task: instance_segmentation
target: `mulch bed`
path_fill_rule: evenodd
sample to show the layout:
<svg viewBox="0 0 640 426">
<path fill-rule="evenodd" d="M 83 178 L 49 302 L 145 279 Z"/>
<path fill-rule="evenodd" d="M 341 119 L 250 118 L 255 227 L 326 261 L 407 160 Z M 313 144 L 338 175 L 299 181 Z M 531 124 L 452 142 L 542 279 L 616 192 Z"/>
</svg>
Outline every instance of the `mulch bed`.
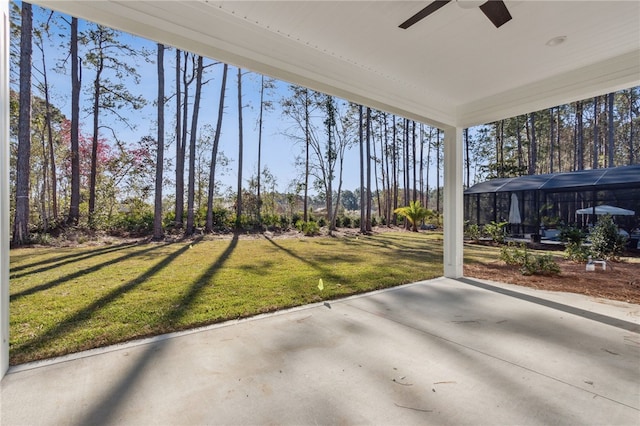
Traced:
<svg viewBox="0 0 640 426">
<path fill-rule="evenodd" d="M 517 267 L 507 265 L 503 262 L 497 260 L 491 263 L 469 263 L 464 265 L 464 272 L 465 276 L 530 287 L 544 290 L 569 292 L 587 295 L 597 298 L 603 298 L 631 303 L 640 304 L 640 262 L 607 262 L 607 270 L 603 271 L 598 264 L 596 271 L 586 272 L 584 263 L 577 263 L 565 260 L 557 260 L 561 270 L 559 275 L 538 276 L 540 275 L 526 276 L 522 275 Z"/>
</svg>

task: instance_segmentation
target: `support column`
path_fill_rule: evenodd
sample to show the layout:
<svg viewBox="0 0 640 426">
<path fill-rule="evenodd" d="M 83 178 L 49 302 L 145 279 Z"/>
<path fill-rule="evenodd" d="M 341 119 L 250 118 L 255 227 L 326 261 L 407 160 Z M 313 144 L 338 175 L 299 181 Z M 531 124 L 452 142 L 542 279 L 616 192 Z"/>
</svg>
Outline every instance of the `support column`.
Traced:
<svg viewBox="0 0 640 426">
<path fill-rule="evenodd" d="M 9 205 L 9 25 L 9 0 L 0 0 L 0 340 L 0 379 L 5 375 L 9 365 L 9 245 L 10 237 L 9 216 L 10 212 Z"/>
<path fill-rule="evenodd" d="M 444 243 L 443 247 L 444 257 L 444 276 L 450 278 L 459 278 L 463 276 L 463 235 L 464 231 L 463 184 L 463 128 L 448 127 L 444 129 L 444 231 Z"/>
</svg>

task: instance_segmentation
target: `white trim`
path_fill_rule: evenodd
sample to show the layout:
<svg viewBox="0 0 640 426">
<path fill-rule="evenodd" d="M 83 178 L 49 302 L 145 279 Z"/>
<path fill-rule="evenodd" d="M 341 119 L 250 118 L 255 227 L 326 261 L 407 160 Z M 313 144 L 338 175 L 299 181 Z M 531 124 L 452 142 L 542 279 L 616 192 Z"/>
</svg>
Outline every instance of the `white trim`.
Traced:
<svg viewBox="0 0 640 426">
<path fill-rule="evenodd" d="M 444 238 L 443 246 L 444 258 L 444 276 L 448 278 L 459 278 L 463 276 L 463 228 L 464 224 L 463 215 L 463 128 L 448 127 L 444 129 Z"/>
<path fill-rule="evenodd" d="M 9 238 L 10 234 L 9 219 L 10 210 L 9 205 L 9 25 L 9 0 L 0 0 L 0 207 L 0 333 L 1 337 L 0 344 L 0 379 L 4 377 L 9 365 Z"/>
<path fill-rule="evenodd" d="M 548 79 L 532 83 L 461 106 L 458 111 L 458 127 L 468 127 L 500 120 L 506 118 L 541 110 L 633 87 L 640 85 L 640 51 L 636 50 L 626 54 L 577 70 L 556 75 Z"/>
</svg>

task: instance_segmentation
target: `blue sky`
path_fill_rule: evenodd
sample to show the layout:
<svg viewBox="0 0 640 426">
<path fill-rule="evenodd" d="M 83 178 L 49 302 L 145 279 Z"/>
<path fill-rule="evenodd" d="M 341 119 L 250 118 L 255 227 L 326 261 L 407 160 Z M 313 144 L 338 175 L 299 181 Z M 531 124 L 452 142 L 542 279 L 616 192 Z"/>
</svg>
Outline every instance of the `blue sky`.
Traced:
<svg viewBox="0 0 640 426">
<path fill-rule="evenodd" d="M 266 97 L 276 105 L 274 111 L 266 112 L 264 116 L 262 162 L 277 178 L 277 190 L 286 191 L 291 182 L 301 174 L 294 166 L 295 157 L 301 154 L 303 147 L 294 143 L 283 134 L 291 125 L 281 113 L 279 106 L 280 99 L 287 95 L 289 84 L 276 80 L 276 87 Z M 118 129 L 118 138 L 132 143 L 147 135 L 156 136 L 156 108 L 153 103 L 157 93 L 157 71 L 155 63 L 138 59 L 137 70 L 141 77 L 140 83 L 136 85 L 132 80 L 126 83 L 133 94 L 140 94 L 149 101 L 143 110 L 127 113 L 135 127 L 133 131 L 115 121 L 109 123 Z M 257 169 L 258 119 L 260 99 L 260 74 L 243 71 L 243 114 L 244 154 L 243 181 L 255 175 Z M 219 176 L 223 189 L 229 187 L 236 188 L 238 148 L 237 68 L 230 66 L 228 74 L 224 116 L 219 149 L 231 160 L 226 175 Z M 219 98 L 222 64 L 209 67 L 206 79 L 210 80 L 204 89 L 201 103 L 199 128 L 203 130 L 205 123 L 215 128 Z M 68 74 L 50 72 L 49 77 L 53 88 L 52 101 L 70 118 L 70 78 Z M 359 185 L 359 150 L 355 147 L 346 153 L 343 189 L 356 189 Z M 165 141 L 170 144 L 164 156 L 170 159 L 174 158 L 173 131 L 175 112 L 175 104 L 172 98 L 166 105 L 165 116 Z M 173 96 L 175 79 L 175 50 L 167 50 L 165 55 L 166 96 Z M 157 43 L 123 33 L 121 40 L 132 47 L 149 51 L 154 62 Z M 66 55 L 66 50 L 50 45 L 47 52 L 49 64 Z M 49 12 L 34 6 L 34 22 L 47 18 Z M 84 134 L 90 133 L 90 119 L 86 113 L 80 113 Z M 69 26 L 61 20 L 61 25 L 53 33 L 61 33 L 68 37 Z M 91 70 L 86 68 L 83 75 L 83 87 L 92 79 Z M 81 95 L 81 105 L 90 105 L 91 99 L 84 91 Z M 86 28 L 86 23 L 80 20 L 80 31 Z M 432 172 L 431 183 L 436 181 Z M 215 62 L 212 58 L 204 64 Z M 35 48 L 34 55 L 40 54 Z M 34 58 L 34 64 L 40 59 Z"/>
</svg>

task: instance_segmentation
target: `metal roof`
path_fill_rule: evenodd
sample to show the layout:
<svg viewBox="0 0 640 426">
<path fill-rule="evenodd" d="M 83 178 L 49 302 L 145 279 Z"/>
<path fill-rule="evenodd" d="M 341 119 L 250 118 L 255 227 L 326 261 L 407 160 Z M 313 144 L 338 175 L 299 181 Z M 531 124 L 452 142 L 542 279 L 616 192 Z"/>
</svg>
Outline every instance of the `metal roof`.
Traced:
<svg viewBox="0 0 640 426">
<path fill-rule="evenodd" d="M 613 189 L 627 187 L 640 187 L 640 164 L 636 165 L 624 166 L 609 168 L 539 175 L 534 175 L 511 178 L 499 178 L 476 184 L 463 192 L 467 194 L 475 194 L 505 192 L 530 191 L 535 190 L 550 192 L 563 192 L 577 190 Z"/>
</svg>

